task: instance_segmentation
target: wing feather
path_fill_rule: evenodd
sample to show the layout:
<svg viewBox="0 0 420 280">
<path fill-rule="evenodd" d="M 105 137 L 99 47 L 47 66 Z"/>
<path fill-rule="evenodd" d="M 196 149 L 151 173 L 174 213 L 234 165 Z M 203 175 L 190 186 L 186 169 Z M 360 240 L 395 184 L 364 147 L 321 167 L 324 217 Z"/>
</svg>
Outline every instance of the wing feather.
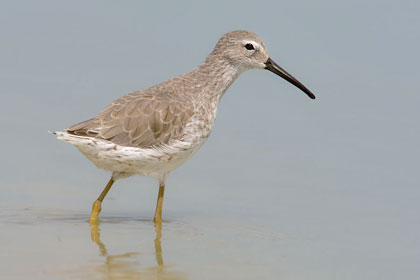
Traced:
<svg viewBox="0 0 420 280">
<path fill-rule="evenodd" d="M 148 94 L 140 91 L 129 94 L 113 102 L 94 118 L 74 125 L 68 128 L 67 131 L 76 135 L 85 135 L 108 140 L 116 144 L 127 146 L 144 147 L 150 147 L 168 144 L 174 140 L 182 140 L 184 129 L 191 119 L 194 107 L 191 102 L 184 97 L 175 94 L 161 93 Z"/>
</svg>

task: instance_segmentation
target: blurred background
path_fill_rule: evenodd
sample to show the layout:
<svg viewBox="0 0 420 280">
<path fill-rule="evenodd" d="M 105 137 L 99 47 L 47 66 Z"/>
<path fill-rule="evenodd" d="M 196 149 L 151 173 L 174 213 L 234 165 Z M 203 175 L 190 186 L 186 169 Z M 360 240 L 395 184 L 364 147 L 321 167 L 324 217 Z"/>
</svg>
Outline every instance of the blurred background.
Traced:
<svg viewBox="0 0 420 280">
<path fill-rule="evenodd" d="M 147 2 L 131 1 L 1 1 L 0 6 L 0 124 L 2 152 L 0 190 L 0 275 L 8 279 L 81 279 L 136 277 L 154 266 L 153 279 L 257 279 L 396 279 L 412 279 L 420 273 L 420 198 L 419 179 L 420 157 L 420 84 L 419 55 L 420 3 L 416 1 L 326 1 L 206 1 Z M 94 116 L 112 101 L 129 92 L 145 88 L 191 70 L 202 62 L 223 34 L 236 29 L 245 29 L 257 33 L 264 41 L 272 58 L 314 92 L 318 99 L 312 100 L 287 82 L 267 71 L 246 71 L 228 90 L 221 102 L 212 135 L 198 154 L 170 175 L 167 184 L 163 213 L 162 246 L 165 268 L 177 275 L 158 274 L 163 264 L 156 262 L 155 231 L 152 220 L 157 193 L 157 181 L 138 176 L 116 182 L 103 206 L 102 242 L 92 242 L 88 221 L 92 203 L 108 181 L 110 174 L 97 168 L 72 146 L 55 139 L 47 130 L 59 130 Z M 116 266 L 109 267 L 111 254 L 124 255 Z M 107 254 L 97 249 L 100 244 L 107 246 Z"/>
</svg>

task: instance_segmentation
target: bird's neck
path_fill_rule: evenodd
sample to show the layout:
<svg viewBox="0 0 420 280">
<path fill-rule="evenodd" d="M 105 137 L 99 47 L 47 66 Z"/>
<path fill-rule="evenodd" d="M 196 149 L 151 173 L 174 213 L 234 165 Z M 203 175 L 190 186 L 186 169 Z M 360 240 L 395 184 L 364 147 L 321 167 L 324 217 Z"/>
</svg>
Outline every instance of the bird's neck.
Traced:
<svg viewBox="0 0 420 280">
<path fill-rule="evenodd" d="M 206 98 L 218 102 L 223 95 L 230 86 L 243 71 L 239 68 L 233 65 L 227 61 L 219 57 L 209 55 L 205 61 L 197 68 L 191 73 L 198 79 L 195 82 L 199 90 L 199 94 Z"/>
</svg>

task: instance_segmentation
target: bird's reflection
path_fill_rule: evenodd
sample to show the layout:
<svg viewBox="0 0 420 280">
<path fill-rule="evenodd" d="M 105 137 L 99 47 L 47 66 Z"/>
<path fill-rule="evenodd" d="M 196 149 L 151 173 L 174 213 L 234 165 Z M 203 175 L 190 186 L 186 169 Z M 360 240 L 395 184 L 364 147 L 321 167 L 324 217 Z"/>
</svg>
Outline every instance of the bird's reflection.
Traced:
<svg viewBox="0 0 420 280">
<path fill-rule="evenodd" d="M 104 263 L 95 267 L 93 272 L 97 278 L 99 273 L 104 277 L 98 277 L 101 279 L 170 279 L 176 280 L 187 279 L 185 273 L 172 270 L 168 270 L 168 266 L 164 265 L 161 241 L 162 235 L 162 223 L 155 223 L 155 231 L 156 235 L 154 241 L 156 265 L 151 267 L 143 268 L 140 265 L 140 252 L 128 252 L 121 254 L 117 254 L 113 255 L 109 254 L 105 245 L 101 240 L 100 235 L 100 225 L 96 224 L 90 225 L 91 229 L 91 240 L 98 245 L 101 254 L 105 259 Z"/>
<path fill-rule="evenodd" d="M 162 223 L 160 222 L 156 222 L 155 224 L 155 228 L 156 236 L 154 241 L 155 251 L 155 255 L 157 264 L 159 268 L 163 268 L 164 264 L 163 263 L 162 249 L 161 242 L 162 232 L 161 234 L 162 227 Z"/>
</svg>

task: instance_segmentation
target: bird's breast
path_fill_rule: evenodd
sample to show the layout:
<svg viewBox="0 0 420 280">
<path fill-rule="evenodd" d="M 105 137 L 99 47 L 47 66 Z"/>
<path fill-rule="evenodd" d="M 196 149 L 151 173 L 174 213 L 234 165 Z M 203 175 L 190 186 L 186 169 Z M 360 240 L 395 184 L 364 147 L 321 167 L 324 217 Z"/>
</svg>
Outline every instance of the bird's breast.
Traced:
<svg viewBox="0 0 420 280">
<path fill-rule="evenodd" d="M 216 104 L 212 105 L 213 104 L 199 104 L 196 108 L 194 113 L 192 117 L 186 127 L 184 131 L 184 141 L 192 143 L 200 143 L 209 137 L 212 128 L 216 118 L 217 106 Z"/>
</svg>

